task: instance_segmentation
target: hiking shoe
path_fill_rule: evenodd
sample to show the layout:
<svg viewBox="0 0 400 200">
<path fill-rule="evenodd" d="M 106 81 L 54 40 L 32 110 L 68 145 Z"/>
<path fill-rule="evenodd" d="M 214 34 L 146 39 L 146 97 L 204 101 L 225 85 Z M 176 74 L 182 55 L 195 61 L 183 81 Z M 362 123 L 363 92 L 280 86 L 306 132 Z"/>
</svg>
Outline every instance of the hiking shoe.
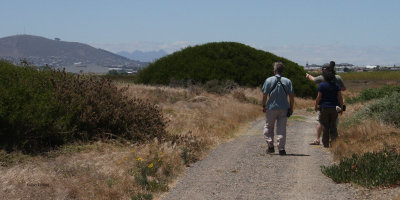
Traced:
<svg viewBox="0 0 400 200">
<path fill-rule="evenodd" d="M 279 155 L 282 155 L 280 156 L 285 155 L 286 155 L 286 151 L 284 150 L 279 150 Z"/>
<path fill-rule="evenodd" d="M 267 152 L 267 154 L 271 154 L 275 152 L 274 147 L 268 147 Z"/>
</svg>

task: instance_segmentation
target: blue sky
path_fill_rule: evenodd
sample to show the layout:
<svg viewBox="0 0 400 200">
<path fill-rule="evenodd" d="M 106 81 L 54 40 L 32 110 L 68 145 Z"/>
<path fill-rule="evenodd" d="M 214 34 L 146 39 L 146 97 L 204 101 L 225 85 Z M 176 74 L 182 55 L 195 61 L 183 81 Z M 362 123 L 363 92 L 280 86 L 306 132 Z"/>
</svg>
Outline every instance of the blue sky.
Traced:
<svg viewBox="0 0 400 200">
<path fill-rule="evenodd" d="M 36 35 L 51 38 L 58 37 L 65 41 L 69 41 L 85 43 L 114 52 L 139 50 L 146 51 L 163 49 L 170 53 L 188 46 L 221 41 L 235 41 L 285 57 L 302 65 L 315 63 L 322 64 L 334 59 L 338 63 L 345 62 L 361 65 L 374 64 L 387 65 L 400 64 L 400 1 L 396 0 L 330 0 L 262 0 L 158 0 L 40 0 L 36 1 L 26 0 L 0 0 L 2 7 L 0 14 L 0 37 L 22 34 Z"/>
</svg>

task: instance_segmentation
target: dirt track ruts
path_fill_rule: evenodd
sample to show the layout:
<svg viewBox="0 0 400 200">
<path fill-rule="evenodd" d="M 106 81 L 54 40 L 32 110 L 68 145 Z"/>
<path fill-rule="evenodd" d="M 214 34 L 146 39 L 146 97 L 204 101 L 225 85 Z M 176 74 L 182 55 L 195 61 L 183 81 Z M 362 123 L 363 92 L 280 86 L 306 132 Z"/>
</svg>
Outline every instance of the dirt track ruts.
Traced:
<svg viewBox="0 0 400 200">
<path fill-rule="evenodd" d="M 350 184 L 337 184 L 321 173 L 320 165 L 331 165 L 333 162 L 331 153 L 321 145 L 317 146 L 312 146 L 308 143 L 314 139 L 316 125 L 315 116 L 306 115 L 297 120 L 288 120 L 286 149 L 288 156 L 281 156 L 276 153 L 271 155 L 266 154 L 266 144 L 262 132 L 265 119 L 257 120 L 244 130 L 240 136 L 229 142 L 221 144 L 208 155 L 205 159 L 193 164 L 169 191 L 169 192 L 159 197 L 164 200 L 171 200 L 186 199 L 190 200 L 239 199 L 253 200 L 260 199 L 328 199 L 387 199 L 388 197 L 378 195 L 372 198 L 366 190 Z"/>
</svg>

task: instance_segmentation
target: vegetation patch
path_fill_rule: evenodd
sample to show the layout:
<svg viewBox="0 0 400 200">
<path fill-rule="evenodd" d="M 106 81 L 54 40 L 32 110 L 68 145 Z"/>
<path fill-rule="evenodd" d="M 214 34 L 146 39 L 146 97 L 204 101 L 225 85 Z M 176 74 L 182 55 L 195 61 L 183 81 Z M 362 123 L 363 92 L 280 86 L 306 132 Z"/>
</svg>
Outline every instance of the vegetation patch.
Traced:
<svg viewBox="0 0 400 200">
<path fill-rule="evenodd" d="M 306 117 L 302 116 L 299 116 L 293 115 L 288 118 L 291 120 L 302 121 L 306 120 Z"/>
<path fill-rule="evenodd" d="M 396 154 L 386 150 L 376 153 L 366 153 L 360 156 L 354 154 L 352 158 L 346 158 L 341 161 L 340 164 L 326 167 L 327 166 L 321 166 L 322 173 L 329 177 L 334 181 L 338 183 L 347 183 L 352 182 L 364 186 L 368 187 L 381 186 L 392 186 L 400 184 L 400 154 Z"/>
<path fill-rule="evenodd" d="M 9 153 L 3 150 L 0 150 L 0 166 L 2 167 L 6 167 L 11 166 L 15 164 L 21 163 L 23 162 L 31 159 L 31 157 L 23 154 L 20 152 L 15 152 Z"/>
<path fill-rule="evenodd" d="M 400 78 L 400 71 L 375 71 L 373 72 L 357 72 L 341 73 L 340 76 L 345 80 L 363 80 L 367 81 L 382 80 L 388 81 L 386 80 L 399 80 Z"/>
<path fill-rule="evenodd" d="M 370 100 L 377 99 L 392 95 L 394 93 L 399 93 L 400 91 L 400 86 L 392 86 L 388 85 L 377 89 L 366 89 L 361 92 L 359 96 L 347 99 L 346 98 L 346 103 L 353 104 L 359 102 L 365 102 Z"/>
<path fill-rule="evenodd" d="M 240 102 L 243 103 L 249 103 L 257 105 L 261 105 L 262 103 L 257 99 L 253 97 L 247 97 L 243 91 L 237 90 L 238 91 L 234 91 L 232 95 L 234 95 L 232 96 Z"/>
<path fill-rule="evenodd" d="M 137 75 L 136 80 L 138 83 L 158 85 L 169 85 L 171 81 L 184 83 L 188 81 L 195 82 L 196 84 L 219 85 L 214 80 L 225 82 L 225 81 L 230 80 L 242 86 L 246 86 L 257 87 L 262 85 L 266 78 L 273 75 L 273 63 L 277 61 L 283 62 L 285 66 L 284 76 L 292 80 L 295 93 L 298 97 L 312 96 L 316 96 L 316 85 L 306 78 L 304 69 L 297 64 L 284 58 L 275 55 L 271 53 L 255 49 L 249 46 L 243 44 L 232 42 L 214 42 L 192 47 L 188 47 L 158 60 L 140 71 Z M 211 87 L 214 91 L 216 87 Z M 210 81 L 214 81 L 211 83 L 206 83 Z"/>
<path fill-rule="evenodd" d="M 399 100 L 400 96 L 400 92 L 396 92 L 389 96 L 387 96 L 370 105 L 368 110 L 370 114 L 371 115 L 376 117 L 376 118 L 381 120 L 387 123 L 393 124 L 397 127 L 400 128 L 400 105 Z"/>
<path fill-rule="evenodd" d="M 346 118 L 341 122 L 340 126 L 344 128 L 360 124 L 366 119 L 372 119 L 383 122 L 388 124 L 392 124 L 399 128 L 400 126 L 400 105 L 399 103 L 400 93 L 393 93 L 393 94 L 377 100 L 371 104 L 366 106 L 362 108 L 356 112 L 351 116 Z"/>
<path fill-rule="evenodd" d="M 16 150 L 20 150 L 25 153 L 36 153 L 50 150 L 58 146 L 76 141 L 90 141 L 109 138 L 115 138 L 136 141 L 146 141 L 155 137 L 163 137 L 166 133 L 165 128 L 166 122 L 159 108 L 155 105 L 134 97 L 129 98 L 125 94 L 126 88 L 118 88 L 111 80 L 89 75 L 78 75 L 50 69 L 39 70 L 34 67 L 18 67 L 0 60 L 0 149 L 4 149 L 9 152 Z"/>
<path fill-rule="evenodd" d="M 133 200 L 151 200 L 153 199 L 153 195 L 151 194 L 146 194 L 140 193 L 131 198 Z"/>
</svg>

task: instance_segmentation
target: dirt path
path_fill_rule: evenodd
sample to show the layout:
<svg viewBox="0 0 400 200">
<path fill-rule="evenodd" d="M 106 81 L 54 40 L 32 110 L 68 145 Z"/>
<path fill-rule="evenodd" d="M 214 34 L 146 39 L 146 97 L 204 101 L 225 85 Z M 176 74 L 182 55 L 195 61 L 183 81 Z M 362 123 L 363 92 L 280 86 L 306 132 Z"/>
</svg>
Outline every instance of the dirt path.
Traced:
<svg viewBox="0 0 400 200">
<path fill-rule="evenodd" d="M 243 135 L 230 142 L 222 144 L 210 153 L 208 157 L 189 168 L 184 175 L 169 192 L 163 195 L 160 199 L 167 200 L 187 199 L 191 200 L 220 199 L 299 199 L 351 199 L 368 198 L 368 196 L 361 197 L 358 190 L 349 184 L 336 184 L 321 173 L 320 165 L 332 165 L 332 155 L 320 145 L 311 147 L 308 143 L 314 139 L 316 123 L 314 116 L 304 116 L 288 122 L 286 151 L 288 156 L 280 156 L 276 153 L 271 155 L 265 154 L 266 146 L 262 133 L 264 123 L 263 119 L 256 121 L 248 128 L 244 130 Z"/>
</svg>

